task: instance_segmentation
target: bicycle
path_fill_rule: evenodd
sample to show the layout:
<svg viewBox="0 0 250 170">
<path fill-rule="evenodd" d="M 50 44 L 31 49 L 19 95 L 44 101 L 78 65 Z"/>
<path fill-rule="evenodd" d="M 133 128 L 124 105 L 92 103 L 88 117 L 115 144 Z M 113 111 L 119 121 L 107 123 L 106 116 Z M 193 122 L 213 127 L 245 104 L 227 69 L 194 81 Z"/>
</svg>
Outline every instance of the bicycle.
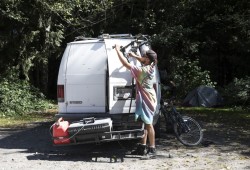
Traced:
<svg viewBox="0 0 250 170">
<path fill-rule="evenodd" d="M 184 116 L 179 112 L 177 110 L 174 104 L 173 103 L 173 98 L 167 101 L 161 100 L 161 113 L 163 114 L 165 121 L 167 127 L 169 122 L 174 131 L 175 135 L 177 138 L 183 145 L 188 146 L 195 146 L 201 143 L 201 142 L 203 138 L 203 132 L 201 127 L 197 121 L 192 118 L 188 116 Z"/>
</svg>

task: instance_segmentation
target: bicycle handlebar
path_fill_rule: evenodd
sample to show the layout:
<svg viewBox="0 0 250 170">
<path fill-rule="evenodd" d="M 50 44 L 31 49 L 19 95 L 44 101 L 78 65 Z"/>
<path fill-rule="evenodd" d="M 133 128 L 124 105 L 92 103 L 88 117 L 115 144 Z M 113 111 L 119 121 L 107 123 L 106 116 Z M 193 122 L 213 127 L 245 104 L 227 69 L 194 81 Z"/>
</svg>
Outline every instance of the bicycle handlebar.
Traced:
<svg viewBox="0 0 250 170">
<path fill-rule="evenodd" d="M 148 41 L 148 39 L 146 35 L 137 35 L 139 36 L 135 38 L 135 40 L 130 42 L 130 43 L 123 47 L 122 45 L 120 49 L 121 52 L 125 52 L 125 49 L 129 47 L 129 46 L 133 46 L 136 41 L 138 43 L 140 39 L 142 39 L 143 37 L 144 42 L 140 44 L 140 46 L 146 44 Z M 138 46 L 137 48 L 133 48 L 132 50 L 134 53 L 136 49 L 137 51 Z M 113 50 L 115 47 L 116 46 L 112 46 Z"/>
</svg>

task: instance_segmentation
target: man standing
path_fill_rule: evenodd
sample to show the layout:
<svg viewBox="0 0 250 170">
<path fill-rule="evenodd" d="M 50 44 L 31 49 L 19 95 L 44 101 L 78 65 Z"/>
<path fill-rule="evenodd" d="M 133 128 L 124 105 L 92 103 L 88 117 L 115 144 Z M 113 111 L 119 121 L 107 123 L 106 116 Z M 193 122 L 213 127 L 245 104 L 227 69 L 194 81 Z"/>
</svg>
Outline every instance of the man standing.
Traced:
<svg viewBox="0 0 250 170">
<path fill-rule="evenodd" d="M 133 53 L 130 53 L 129 56 L 133 57 L 143 64 L 143 66 L 139 67 L 129 63 L 120 50 L 120 46 L 115 44 L 115 49 L 117 53 L 119 59 L 124 66 L 131 71 L 132 76 L 136 79 L 136 103 L 135 120 L 141 119 L 145 125 L 145 134 L 140 144 L 138 144 L 137 149 L 131 153 L 133 154 L 142 155 L 148 155 L 151 157 L 155 157 L 156 153 L 155 144 L 155 133 L 153 125 L 153 117 L 156 109 L 157 103 L 157 99 L 155 90 L 153 87 L 153 79 L 155 75 L 154 70 L 157 63 L 157 54 L 152 50 L 148 50 L 142 57 L 138 56 Z M 147 138 L 149 138 L 149 145 L 147 148 Z"/>
</svg>

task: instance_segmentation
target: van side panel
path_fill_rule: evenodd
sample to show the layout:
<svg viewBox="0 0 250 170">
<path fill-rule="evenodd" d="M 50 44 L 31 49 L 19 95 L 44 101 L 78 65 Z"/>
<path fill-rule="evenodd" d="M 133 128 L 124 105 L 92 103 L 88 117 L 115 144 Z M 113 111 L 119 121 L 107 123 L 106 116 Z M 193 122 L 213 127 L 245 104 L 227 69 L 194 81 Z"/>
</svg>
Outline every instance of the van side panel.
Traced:
<svg viewBox="0 0 250 170">
<path fill-rule="evenodd" d="M 71 46 L 67 63 L 65 99 L 66 101 L 67 113 L 89 113 L 93 112 L 104 113 L 106 110 L 106 84 L 107 62 L 107 57 L 104 42 L 94 43 L 72 43 Z"/>
<path fill-rule="evenodd" d="M 65 50 L 61 60 L 58 76 L 57 85 L 61 85 L 65 86 L 66 75 L 67 61 L 69 54 L 70 49 L 70 45 L 68 44 Z M 63 102 L 58 102 L 58 112 L 61 113 L 65 113 L 66 111 L 66 105 L 65 101 Z"/>
</svg>

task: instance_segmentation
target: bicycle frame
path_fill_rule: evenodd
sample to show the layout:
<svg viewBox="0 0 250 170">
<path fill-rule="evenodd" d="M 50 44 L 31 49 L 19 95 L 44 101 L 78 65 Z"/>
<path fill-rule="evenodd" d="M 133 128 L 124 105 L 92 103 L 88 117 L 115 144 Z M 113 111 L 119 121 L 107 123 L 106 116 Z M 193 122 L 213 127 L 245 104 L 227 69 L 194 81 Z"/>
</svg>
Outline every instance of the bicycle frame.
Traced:
<svg viewBox="0 0 250 170">
<path fill-rule="evenodd" d="M 167 128 L 169 122 L 173 130 L 176 137 L 183 145 L 188 146 L 195 146 L 199 144 L 202 141 L 203 135 L 202 129 L 198 122 L 189 116 L 183 115 L 177 110 L 172 101 L 175 98 L 171 98 L 168 100 L 168 104 L 167 102 L 164 102 L 163 98 L 161 101 L 161 112 L 164 116 L 166 125 Z"/>
<path fill-rule="evenodd" d="M 162 104 L 161 109 L 164 116 L 166 120 L 170 120 L 168 121 L 170 122 L 172 126 L 176 123 L 180 126 L 182 130 L 186 133 L 190 131 L 190 129 L 186 123 L 184 121 L 181 115 L 176 109 L 171 100 L 170 103 L 171 104 L 165 104 L 167 103 Z"/>
</svg>

